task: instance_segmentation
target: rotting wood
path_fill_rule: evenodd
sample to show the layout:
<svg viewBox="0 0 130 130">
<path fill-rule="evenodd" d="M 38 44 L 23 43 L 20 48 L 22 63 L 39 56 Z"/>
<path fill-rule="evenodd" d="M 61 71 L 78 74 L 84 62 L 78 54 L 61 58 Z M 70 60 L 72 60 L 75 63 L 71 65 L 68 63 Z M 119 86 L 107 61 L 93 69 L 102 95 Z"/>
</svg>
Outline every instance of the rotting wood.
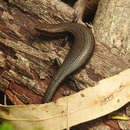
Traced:
<svg viewBox="0 0 130 130">
<path fill-rule="evenodd" d="M 11 3 L 17 5 L 15 6 L 11 6 L 6 2 L 2 0 L 0 3 L 1 4 L 0 11 L 1 18 L 0 21 L 0 44 L 1 56 L 3 59 L 4 66 L 2 63 L 0 68 L 1 73 L 0 78 L 4 83 L 0 83 L 0 90 L 5 92 L 5 90 L 14 91 L 18 98 L 25 99 L 27 103 L 42 103 L 42 97 L 51 79 L 50 77 L 53 75 L 56 70 L 52 65 L 52 59 L 58 57 L 62 62 L 69 49 L 68 45 L 65 46 L 65 49 L 54 44 L 60 41 L 54 41 L 50 43 L 43 41 L 42 44 L 38 42 L 34 39 L 37 39 L 36 35 L 40 35 L 34 28 L 36 24 L 43 23 L 56 23 L 69 21 L 69 22 L 73 20 L 73 9 L 69 8 L 71 13 L 67 14 L 67 10 L 60 10 L 63 11 L 57 14 L 56 13 L 60 7 L 55 5 L 56 3 L 60 1 L 52 2 L 54 5 L 50 4 L 46 4 L 46 6 L 50 9 L 50 13 L 45 15 L 45 11 L 38 12 L 37 10 L 35 13 L 35 8 L 29 7 L 32 5 L 34 6 L 36 1 L 34 0 L 32 4 L 29 3 L 24 1 L 20 1 L 16 0 L 17 1 L 10 0 Z M 111 48 L 104 44 L 97 41 L 94 54 L 91 59 L 88 65 L 87 65 L 78 73 L 74 76 L 79 80 L 80 85 L 83 87 L 92 86 L 102 79 L 108 77 L 125 69 L 129 67 L 129 63 L 128 60 L 124 59 L 119 55 L 120 51 L 116 48 Z M 55 98 L 61 97 L 64 89 L 60 87 L 56 94 Z M 42 6 L 39 1 L 36 6 L 43 8 L 44 2 L 51 2 L 48 0 L 42 0 L 43 4 Z M 24 90 L 24 86 L 29 89 L 27 96 Z M 67 90 L 69 85 L 67 82 L 65 85 L 60 85 L 66 87 Z M 47 16 L 51 14 L 51 17 Z M 33 93 L 36 96 L 32 96 Z M 13 89 L 12 85 L 14 86 L 14 90 Z M 19 8 L 15 7 L 19 6 Z"/>
</svg>

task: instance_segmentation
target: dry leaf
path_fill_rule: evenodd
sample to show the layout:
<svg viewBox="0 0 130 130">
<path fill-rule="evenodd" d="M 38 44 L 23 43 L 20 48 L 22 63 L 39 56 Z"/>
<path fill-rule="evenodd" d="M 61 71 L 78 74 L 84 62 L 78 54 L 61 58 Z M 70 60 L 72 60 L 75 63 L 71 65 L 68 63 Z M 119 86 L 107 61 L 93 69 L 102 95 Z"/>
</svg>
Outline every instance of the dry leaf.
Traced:
<svg viewBox="0 0 130 130">
<path fill-rule="evenodd" d="M 100 81 L 96 86 L 91 88 L 87 88 L 73 95 L 59 99 L 56 103 L 53 102 L 45 104 L 37 105 L 30 105 L 8 106 L 0 105 L 0 118 L 7 119 L 9 120 L 15 125 L 16 129 L 21 130 L 25 129 L 32 130 L 36 129 L 47 130 L 60 130 L 66 128 L 85 122 L 95 119 L 110 113 L 120 108 L 129 102 L 130 102 L 130 69 L 128 69 L 123 72 L 119 73 L 119 74 L 109 78 Z"/>
</svg>

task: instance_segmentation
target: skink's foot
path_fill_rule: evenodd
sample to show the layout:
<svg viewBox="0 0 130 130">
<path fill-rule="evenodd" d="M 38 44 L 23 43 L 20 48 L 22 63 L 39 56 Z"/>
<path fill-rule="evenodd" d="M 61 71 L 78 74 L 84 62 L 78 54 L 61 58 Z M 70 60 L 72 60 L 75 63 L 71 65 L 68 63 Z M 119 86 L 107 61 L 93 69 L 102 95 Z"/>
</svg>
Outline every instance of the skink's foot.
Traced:
<svg viewBox="0 0 130 130">
<path fill-rule="evenodd" d="M 71 75 L 69 76 L 65 79 L 68 82 L 72 84 L 73 87 L 73 90 L 66 90 L 64 91 L 63 96 L 68 96 L 75 93 L 74 93 L 84 89 L 80 86 L 79 81 L 73 77 L 73 75 Z M 74 90 L 74 91 L 73 90 Z"/>
<path fill-rule="evenodd" d="M 73 83 L 74 89 L 74 91 L 78 92 L 79 91 L 83 89 L 80 85 L 78 80 L 76 78 L 75 79 L 73 75 L 69 75 L 71 76 L 68 76 L 66 80 L 70 82 L 72 85 Z"/>
<path fill-rule="evenodd" d="M 65 79 L 66 82 L 69 82 L 70 84 L 72 84 L 73 88 L 72 88 L 73 90 L 65 90 L 63 94 L 64 96 L 68 96 L 75 93 L 76 92 L 80 91 L 80 90 L 83 90 L 83 88 L 80 86 L 79 81 L 77 79 L 75 79 L 75 77 L 73 75 L 70 75 Z M 74 90 L 74 91 L 73 91 Z"/>
</svg>

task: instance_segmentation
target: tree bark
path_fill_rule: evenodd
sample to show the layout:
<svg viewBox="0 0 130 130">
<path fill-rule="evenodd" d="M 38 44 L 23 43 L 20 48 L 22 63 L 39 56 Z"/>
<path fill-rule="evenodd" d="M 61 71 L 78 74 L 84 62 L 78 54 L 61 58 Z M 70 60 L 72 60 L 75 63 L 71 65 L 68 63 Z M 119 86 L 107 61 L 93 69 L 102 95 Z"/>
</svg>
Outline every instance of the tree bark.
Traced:
<svg viewBox="0 0 130 130">
<path fill-rule="evenodd" d="M 130 53 L 130 16 L 129 14 L 130 10 L 130 2 L 129 0 L 125 0 L 125 2 L 121 0 L 118 1 L 114 0 L 100 0 L 99 4 L 98 9 L 95 16 L 94 23 L 95 36 L 96 40 L 106 44 L 106 45 L 111 47 L 113 49 L 118 48 L 119 52 L 120 50 L 119 55 L 121 55 L 123 57 L 128 59 L 129 61 Z"/>
<path fill-rule="evenodd" d="M 9 0 L 9 3 L 2 0 L 0 2 L 0 60 L 0 82 L 0 91 L 4 92 L 14 104 L 19 104 L 42 103 L 42 99 L 45 91 L 55 72 L 56 72 L 56 68 L 53 66 L 52 59 L 59 58 L 62 62 L 69 49 L 68 43 L 64 48 L 57 45 L 56 43 L 62 40 L 54 40 L 51 42 L 46 41 L 42 41 L 38 42 L 37 36 L 40 33 L 35 30 L 35 26 L 41 23 L 56 23 L 69 22 L 73 21 L 74 17 L 74 9 L 61 2 L 57 0 L 34 0 L 30 1 L 22 0 Z M 124 59 L 120 54 L 120 50 L 116 47 L 111 47 L 104 43 L 106 42 L 100 42 L 100 40 L 97 40 L 93 56 L 89 62 L 85 67 L 81 68 L 79 72 L 74 75 L 76 79 L 78 79 L 80 86 L 85 87 L 92 86 L 102 79 L 118 73 L 123 70 L 129 67 L 129 63 L 128 59 Z M 71 84 L 65 83 L 61 84 L 57 92 L 54 99 L 56 99 L 62 96 L 63 90 L 70 89 Z M 97 31 L 95 35 L 96 40 L 97 38 Z M 95 21 L 94 28 L 97 26 Z"/>
</svg>

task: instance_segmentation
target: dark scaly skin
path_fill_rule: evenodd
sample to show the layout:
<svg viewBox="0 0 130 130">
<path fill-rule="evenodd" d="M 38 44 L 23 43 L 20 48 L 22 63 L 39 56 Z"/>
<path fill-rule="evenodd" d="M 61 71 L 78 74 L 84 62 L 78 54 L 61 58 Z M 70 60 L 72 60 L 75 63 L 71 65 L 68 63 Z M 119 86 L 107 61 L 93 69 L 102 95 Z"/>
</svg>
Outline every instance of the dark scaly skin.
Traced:
<svg viewBox="0 0 130 130">
<path fill-rule="evenodd" d="M 69 75 L 77 69 L 87 61 L 91 55 L 91 54 L 93 51 L 94 46 L 95 42 L 93 35 L 90 29 L 87 27 L 83 25 L 76 23 L 64 23 L 62 24 L 58 24 L 52 25 L 54 24 L 46 25 L 42 25 L 38 27 L 36 27 L 36 29 L 41 30 L 48 32 L 46 35 L 51 37 L 65 35 L 63 34 L 67 32 L 70 33 L 74 36 L 74 44 L 73 42 L 72 47 L 70 50 L 63 63 L 60 67 L 58 71 L 56 73 L 54 77 L 50 83 L 44 96 L 43 102 L 46 103 L 51 101 L 54 94 L 55 94 L 56 90 L 61 82 L 65 79 L 65 77 Z"/>
</svg>

